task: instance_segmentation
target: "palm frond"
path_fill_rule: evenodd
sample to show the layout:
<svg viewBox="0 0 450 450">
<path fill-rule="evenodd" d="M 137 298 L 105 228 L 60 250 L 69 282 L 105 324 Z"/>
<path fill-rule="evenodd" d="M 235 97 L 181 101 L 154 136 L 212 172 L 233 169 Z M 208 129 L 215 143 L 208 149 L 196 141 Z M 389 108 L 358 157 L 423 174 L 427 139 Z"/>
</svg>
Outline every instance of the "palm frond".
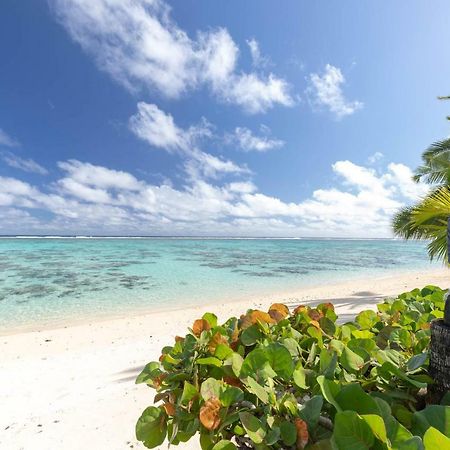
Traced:
<svg viewBox="0 0 450 450">
<path fill-rule="evenodd" d="M 416 169 L 413 179 L 416 182 L 422 181 L 431 184 L 435 184 L 446 185 L 450 184 L 450 139 L 444 139 L 446 140 L 436 142 L 427 149 L 422 155 L 423 164 Z"/>
</svg>

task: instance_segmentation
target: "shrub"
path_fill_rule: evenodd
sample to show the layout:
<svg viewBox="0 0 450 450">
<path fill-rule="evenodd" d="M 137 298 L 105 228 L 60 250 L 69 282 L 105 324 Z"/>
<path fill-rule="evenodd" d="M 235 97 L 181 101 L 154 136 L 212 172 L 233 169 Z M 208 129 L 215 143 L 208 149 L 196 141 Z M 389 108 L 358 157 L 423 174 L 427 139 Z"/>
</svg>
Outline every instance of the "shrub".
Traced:
<svg viewBox="0 0 450 450">
<path fill-rule="evenodd" d="M 427 286 L 421 290 L 416 289 L 379 304 L 377 313 L 370 310 L 360 312 L 352 322 L 339 324 L 332 303 L 322 303 L 316 307 L 298 306 L 292 312 L 283 304 L 273 304 L 268 312 L 250 310 L 239 319 L 232 317 L 220 326 L 214 314 L 208 313 L 196 321 L 185 337 L 176 337 L 174 346 L 163 347 L 159 362 L 149 362 L 138 377 L 135 383 L 145 383 L 157 392 L 154 401 L 158 406 L 150 406 L 143 412 L 136 425 L 136 436 L 148 448 L 156 447 L 166 440 L 173 445 L 187 441 L 199 433 L 202 450 L 262 449 L 337 449 L 341 450 L 386 449 L 450 449 L 450 403 L 447 395 L 439 406 L 428 404 L 427 387 L 433 382 L 427 371 L 431 320 L 443 317 L 444 291 L 434 286 Z"/>
</svg>

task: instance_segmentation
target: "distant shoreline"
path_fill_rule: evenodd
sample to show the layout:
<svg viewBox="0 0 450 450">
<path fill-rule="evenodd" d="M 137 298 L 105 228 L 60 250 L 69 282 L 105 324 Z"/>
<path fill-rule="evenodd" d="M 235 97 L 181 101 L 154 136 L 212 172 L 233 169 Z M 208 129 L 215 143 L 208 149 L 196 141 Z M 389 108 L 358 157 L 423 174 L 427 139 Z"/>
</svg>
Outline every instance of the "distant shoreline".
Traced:
<svg viewBox="0 0 450 450">
<path fill-rule="evenodd" d="M 197 240 L 302 240 L 325 241 L 403 241 L 403 239 L 397 238 L 388 238 L 352 237 L 291 237 L 261 236 L 257 237 L 235 236 L 168 236 L 136 235 L 124 236 L 116 235 L 112 236 L 96 235 L 14 235 L 0 235 L 0 239 L 164 239 Z"/>
</svg>

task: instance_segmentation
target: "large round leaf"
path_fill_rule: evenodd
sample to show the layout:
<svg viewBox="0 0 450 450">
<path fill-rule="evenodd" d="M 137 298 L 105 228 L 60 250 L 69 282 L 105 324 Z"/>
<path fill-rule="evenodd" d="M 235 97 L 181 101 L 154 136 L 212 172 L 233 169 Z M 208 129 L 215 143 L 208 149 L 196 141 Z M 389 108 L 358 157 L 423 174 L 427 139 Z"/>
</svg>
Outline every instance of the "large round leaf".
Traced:
<svg viewBox="0 0 450 450">
<path fill-rule="evenodd" d="M 374 444 L 375 440 L 375 436 L 370 427 L 355 411 L 343 411 L 336 414 L 334 427 L 333 437 L 340 450 L 370 450 Z"/>
<path fill-rule="evenodd" d="M 252 441 L 256 444 L 261 444 L 263 441 L 266 433 L 260 420 L 253 415 L 247 412 L 241 412 L 239 415 L 242 424 L 248 435 Z"/>
<path fill-rule="evenodd" d="M 147 448 L 153 448 L 162 444 L 166 437 L 167 432 L 166 417 L 164 411 L 160 408 L 151 406 L 146 408 L 137 422 L 136 427 L 136 438 L 140 441 L 142 441 Z"/>
</svg>

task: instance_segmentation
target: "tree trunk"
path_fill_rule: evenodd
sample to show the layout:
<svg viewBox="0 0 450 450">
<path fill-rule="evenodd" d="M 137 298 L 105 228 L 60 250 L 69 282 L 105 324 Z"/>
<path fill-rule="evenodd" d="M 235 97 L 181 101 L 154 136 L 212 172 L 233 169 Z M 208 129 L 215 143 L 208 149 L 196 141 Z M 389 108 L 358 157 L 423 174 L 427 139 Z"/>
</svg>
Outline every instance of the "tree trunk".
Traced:
<svg viewBox="0 0 450 450">
<path fill-rule="evenodd" d="M 450 326 L 442 320 L 443 319 L 431 321 L 431 335 L 430 358 L 430 374 L 436 383 L 430 387 L 431 400 L 434 402 L 439 402 L 442 397 L 448 392 L 450 391 Z M 447 304 L 449 304 L 450 300 L 447 300 Z"/>
</svg>

